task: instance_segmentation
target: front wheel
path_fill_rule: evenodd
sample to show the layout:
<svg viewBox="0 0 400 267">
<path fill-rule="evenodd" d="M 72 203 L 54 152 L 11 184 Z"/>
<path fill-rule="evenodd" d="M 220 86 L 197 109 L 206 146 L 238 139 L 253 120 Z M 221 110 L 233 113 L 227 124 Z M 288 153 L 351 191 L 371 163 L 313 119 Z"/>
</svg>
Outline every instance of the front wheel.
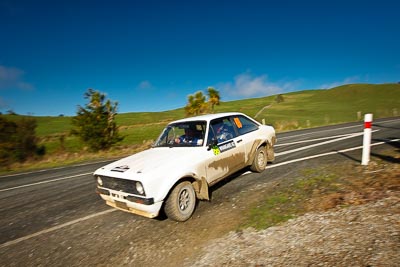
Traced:
<svg viewBox="0 0 400 267">
<path fill-rule="evenodd" d="M 250 168 L 252 171 L 260 173 L 265 170 L 267 163 L 267 155 L 265 147 L 261 146 L 263 147 L 259 147 L 256 152 L 255 155 L 253 162 Z"/>
<path fill-rule="evenodd" d="M 194 211 L 196 204 L 196 196 L 195 192 L 191 183 L 187 181 L 180 183 L 174 187 L 167 200 L 165 204 L 164 210 L 168 218 L 176 221 L 181 222 L 188 220 L 192 215 Z"/>
<path fill-rule="evenodd" d="M 271 145 L 268 144 L 267 149 L 267 161 L 269 162 L 273 162 L 275 160 L 275 156 L 274 149 Z"/>
</svg>

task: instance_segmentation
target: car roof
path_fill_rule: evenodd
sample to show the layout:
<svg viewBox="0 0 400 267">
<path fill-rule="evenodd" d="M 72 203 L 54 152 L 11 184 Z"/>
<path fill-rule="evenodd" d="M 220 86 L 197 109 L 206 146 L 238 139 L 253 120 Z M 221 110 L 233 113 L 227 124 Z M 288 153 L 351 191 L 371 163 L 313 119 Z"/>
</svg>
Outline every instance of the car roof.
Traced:
<svg viewBox="0 0 400 267">
<path fill-rule="evenodd" d="M 237 112 L 228 112 L 224 113 L 220 113 L 201 115 L 193 117 L 190 117 L 174 121 L 170 123 L 170 124 L 182 122 L 195 121 L 210 121 L 214 119 L 224 117 L 238 115 L 242 115 L 246 116 L 245 114 Z"/>
</svg>

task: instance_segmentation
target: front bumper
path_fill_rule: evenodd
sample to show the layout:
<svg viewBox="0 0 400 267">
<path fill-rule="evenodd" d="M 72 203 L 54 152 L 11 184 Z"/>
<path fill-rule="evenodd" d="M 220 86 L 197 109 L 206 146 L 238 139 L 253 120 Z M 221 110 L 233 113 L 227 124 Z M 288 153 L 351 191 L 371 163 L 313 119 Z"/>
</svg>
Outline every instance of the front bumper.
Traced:
<svg viewBox="0 0 400 267">
<path fill-rule="evenodd" d="M 154 202 L 154 198 L 143 198 L 132 195 L 124 192 L 118 191 L 102 188 L 97 187 L 96 192 L 102 199 L 106 201 L 106 204 L 115 208 L 128 212 L 149 218 L 157 217 L 160 211 L 163 202 Z"/>
</svg>

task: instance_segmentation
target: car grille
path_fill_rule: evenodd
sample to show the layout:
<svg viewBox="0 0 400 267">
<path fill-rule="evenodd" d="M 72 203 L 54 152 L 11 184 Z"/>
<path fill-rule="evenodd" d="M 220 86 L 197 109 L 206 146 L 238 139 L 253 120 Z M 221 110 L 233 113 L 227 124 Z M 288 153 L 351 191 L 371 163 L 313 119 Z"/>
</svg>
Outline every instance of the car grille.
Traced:
<svg viewBox="0 0 400 267">
<path fill-rule="evenodd" d="M 125 192 L 126 193 L 140 195 L 137 191 L 136 188 L 135 181 L 128 180 L 124 179 L 110 177 L 104 176 L 100 176 L 104 184 L 100 187 L 111 189 L 117 191 Z"/>
</svg>

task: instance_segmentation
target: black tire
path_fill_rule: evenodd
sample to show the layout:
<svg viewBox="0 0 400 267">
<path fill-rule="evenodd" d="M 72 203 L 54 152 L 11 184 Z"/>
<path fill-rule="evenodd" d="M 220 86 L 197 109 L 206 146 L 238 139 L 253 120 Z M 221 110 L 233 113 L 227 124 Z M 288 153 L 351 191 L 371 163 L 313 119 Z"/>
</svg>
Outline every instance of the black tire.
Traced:
<svg viewBox="0 0 400 267">
<path fill-rule="evenodd" d="M 195 192 L 191 183 L 187 181 L 180 183 L 174 187 L 166 201 L 164 209 L 165 213 L 169 219 L 176 221 L 181 222 L 188 220 L 192 215 L 194 211 L 196 205 L 196 201 L 197 201 Z"/>
<path fill-rule="evenodd" d="M 253 162 L 250 168 L 253 172 L 257 172 L 260 173 L 265 170 L 267 163 L 267 154 L 266 150 L 264 146 L 258 148 L 255 154 Z"/>
</svg>

